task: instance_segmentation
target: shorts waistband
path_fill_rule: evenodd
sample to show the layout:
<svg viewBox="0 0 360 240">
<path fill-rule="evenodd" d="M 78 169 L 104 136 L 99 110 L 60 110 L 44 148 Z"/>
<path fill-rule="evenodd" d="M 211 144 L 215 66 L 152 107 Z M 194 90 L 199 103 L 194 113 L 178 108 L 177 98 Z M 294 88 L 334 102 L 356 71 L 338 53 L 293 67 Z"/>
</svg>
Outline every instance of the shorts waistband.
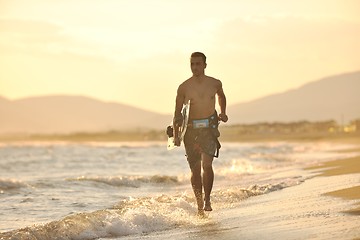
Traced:
<svg viewBox="0 0 360 240">
<path fill-rule="evenodd" d="M 189 120 L 188 127 L 193 128 L 191 129 L 208 128 L 217 128 L 219 124 L 217 113 L 216 110 L 212 115 L 207 118 L 199 119 L 193 119 Z"/>
</svg>

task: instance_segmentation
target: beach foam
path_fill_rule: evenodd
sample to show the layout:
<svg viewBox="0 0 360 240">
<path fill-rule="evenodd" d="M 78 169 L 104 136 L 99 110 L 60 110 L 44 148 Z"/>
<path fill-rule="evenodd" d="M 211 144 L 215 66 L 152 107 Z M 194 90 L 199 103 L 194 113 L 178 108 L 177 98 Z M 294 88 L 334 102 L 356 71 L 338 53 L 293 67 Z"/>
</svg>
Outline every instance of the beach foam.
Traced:
<svg viewBox="0 0 360 240">
<path fill-rule="evenodd" d="M 179 180 L 178 177 L 174 176 L 158 175 L 148 177 L 144 176 L 121 176 L 107 177 L 103 177 L 99 176 L 93 177 L 82 176 L 77 178 L 70 178 L 66 180 L 71 181 L 85 181 L 92 182 L 101 183 L 113 186 L 122 187 L 129 187 L 138 188 L 143 184 L 179 184 Z"/>
<path fill-rule="evenodd" d="M 91 213 L 82 213 L 71 215 L 60 220 L 41 225 L 36 225 L 29 227 L 0 234 L 1 239 L 35 239 L 39 240 L 46 239 L 93 239 L 103 237 L 115 237 L 139 234 L 143 234 L 170 229 L 177 227 L 192 227 L 205 224 L 209 220 L 198 218 L 195 214 L 197 209 L 194 204 L 193 193 L 185 193 L 178 195 L 161 195 L 154 197 L 144 198 L 131 198 L 120 202 L 110 209 L 99 210 Z M 222 209 L 232 207 L 238 204 L 243 200 L 253 196 L 257 196 L 286 188 L 290 184 L 283 182 L 277 184 L 259 185 L 253 185 L 246 188 L 234 187 L 223 190 L 218 190 L 213 192 L 212 200 L 214 209 Z"/>
<path fill-rule="evenodd" d="M 14 190 L 17 189 L 28 186 L 27 184 L 19 180 L 15 179 L 6 179 L 0 178 L 0 191 Z"/>
</svg>

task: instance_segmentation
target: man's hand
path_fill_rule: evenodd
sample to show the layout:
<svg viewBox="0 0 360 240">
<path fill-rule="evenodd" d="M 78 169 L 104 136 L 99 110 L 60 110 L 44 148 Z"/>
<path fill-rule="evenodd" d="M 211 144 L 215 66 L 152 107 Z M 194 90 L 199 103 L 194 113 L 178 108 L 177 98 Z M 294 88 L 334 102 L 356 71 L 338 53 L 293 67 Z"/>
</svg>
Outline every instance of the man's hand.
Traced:
<svg viewBox="0 0 360 240">
<path fill-rule="evenodd" d="M 176 113 L 173 119 L 173 124 L 178 127 L 180 127 L 182 125 L 184 118 L 183 120 L 183 115 L 180 113 L 177 114 Z"/>
<path fill-rule="evenodd" d="M 228 120 L 228 116 L 226 114 L 220 113 L 219 115 L 219 119 L 224 122 L 227 122 Z"/>
<path fill-rule="evenodd" d="M 178 137 L 174 137 L 174 145 L 176 146 L 180 146 L 181 144 L 180 138 Z"/>
</svg>

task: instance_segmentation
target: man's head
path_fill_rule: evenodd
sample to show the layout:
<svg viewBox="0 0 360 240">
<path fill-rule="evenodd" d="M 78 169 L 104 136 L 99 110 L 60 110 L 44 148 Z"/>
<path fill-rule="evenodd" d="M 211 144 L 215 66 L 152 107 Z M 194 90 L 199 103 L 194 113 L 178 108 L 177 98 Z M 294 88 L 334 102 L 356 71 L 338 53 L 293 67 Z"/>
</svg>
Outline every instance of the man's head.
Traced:
<svg viewBox="0 0 360 240">
<path fill-rule="evenodd" d="M 191 54 L 191 58 L 196 57 L 201 57 L 202 58 L 204 63 L 206 64 L 206 57 L 204 53 L 200 52 L 194 52 Z"/>
<path fill-rule="evenodd" d="M 195 52 L 191 54 L 191 60 L 190 58 L 191 65 L 191 69 L 194 76 L 200 76 L 204 74 L 204 71 L 207 65 L 206 62 L 206 57 L 203 53 L 199 52 Z"/>
</svg>

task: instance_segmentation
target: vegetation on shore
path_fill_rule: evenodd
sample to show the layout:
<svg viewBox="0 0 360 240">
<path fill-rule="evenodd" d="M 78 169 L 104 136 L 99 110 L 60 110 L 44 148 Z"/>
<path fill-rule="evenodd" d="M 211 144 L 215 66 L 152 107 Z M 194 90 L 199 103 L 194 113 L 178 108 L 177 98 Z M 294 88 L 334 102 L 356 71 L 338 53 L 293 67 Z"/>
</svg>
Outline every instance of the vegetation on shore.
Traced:
<svg viewBox="0 0 360 240">
<path fill-rule="evenodd" d="M 339 125 L 334 121 L 312 122 L 305 121 L 286 123 L 268 123 L 246 124 L 230 125 L 220 124 L 220 130 L 221 134 L 220 141 L 270 141 L 305 140 L 314 140 L 331 139 L 335 140 L 344 138 L 351 139 L 351 138 L 358 139 L 360 136 L 360 120 L 356 120 L 347 125 Z M 72 141 L 76 142 L 89 141 L 166 141 L 167 138 L 165 130 L 137 130 L 119 131 L 95 132 L 82 132 L 66 134 L 28 134 L 6 135 L 0 136 L 0 141 L 4 142 L 9 141 Z"/>
</svg>

